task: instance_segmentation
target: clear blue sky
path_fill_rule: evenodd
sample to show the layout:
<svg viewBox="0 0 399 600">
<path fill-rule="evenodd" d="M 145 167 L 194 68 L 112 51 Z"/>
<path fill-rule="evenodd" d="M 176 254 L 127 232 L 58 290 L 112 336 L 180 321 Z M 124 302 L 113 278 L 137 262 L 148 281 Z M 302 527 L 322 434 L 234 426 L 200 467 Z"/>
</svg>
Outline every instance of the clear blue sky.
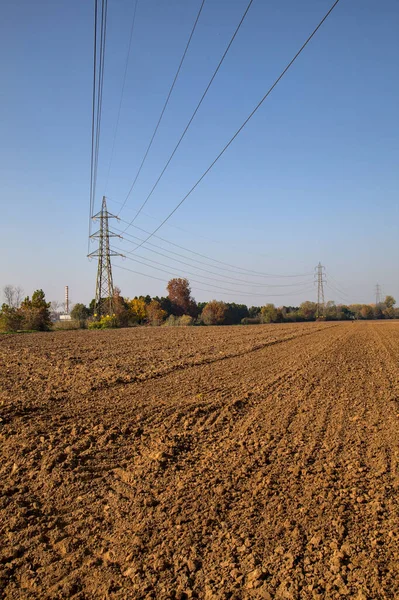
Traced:
<svg viewBox="0 0 399 600">
<path fill-rule="evenodd" d="M 240 267 L 269 273 L 286 274 L 309 273 L 320 260 L 326 267 L 328 281 L 345 292 L 351 302 L 372 302 L 375 283 L 399 300 L 399 187 L 398 182 L 399 126 L 398 115 L 399 3 L 395 0 L 341 0 L 331 16 L 231 147 L 159 235 L 185 247 Z M 62 300 L 64 285 L 69 284 L 71 300 L 87 302 L 94 296 L 96 264 L 87 260 L 91 118 L 93 1 L 3 0 L 0 23 L 1 80 L 0 103 L 0 180 L 2 204 L 0 286 L 18 284 L 28 293 L 43 287 L 49 300 Z M 332 4 L 331 0 L 277 1 L 255 0 L 204 103 L 157 190 L 135 224 L 147 230 L 155 228 L 184 195 L 240 125 Z M 201 0 L 139 0 L 130 61 L 110 177 L 105 190 L 134 4 L 133 0 L 109 0 L 102 131 L 96 205 L 98 210 L 104 192 L 109 198 L 109 211 L 117 213 L 133 180 L 168 91 Z M 220 58 L 246 6 L 248 0 L 207 0 L 173 95 L 143 171 L 121 217 L 129 220 L 143 201 L 167 159 Z M 215 298 L 252 304 L 293 304 L 315 297 L 315 290 L 297 292 L 295 288 L 266 289 L 256 286 L 225 285 L 231 292 L 218 291 L 209 284 L 191 284 L 197 301 Z M 165 294 L 165 283 L 115 268 L 114 280 L 125 296 Z M 202 273 L 140 248 L 136 255 L 163 262 L 171 274 L 186 275 L 186 271 Z M 127 260 L 116 259 L 114 264 L 167 280 L 169 275 Z M 271 279 L 266 282 L 276 284 L 312 280 L 308 276 L 293 280 Z M 126 253 L 135 247 L 124 240 L 118 244 Z M 328 289 L 327 299 L 346 300 Z M 181 252 L 154 238 L 152 243 Z M 181 251 L 188 259 L 195 256 Z"/>
</svg>

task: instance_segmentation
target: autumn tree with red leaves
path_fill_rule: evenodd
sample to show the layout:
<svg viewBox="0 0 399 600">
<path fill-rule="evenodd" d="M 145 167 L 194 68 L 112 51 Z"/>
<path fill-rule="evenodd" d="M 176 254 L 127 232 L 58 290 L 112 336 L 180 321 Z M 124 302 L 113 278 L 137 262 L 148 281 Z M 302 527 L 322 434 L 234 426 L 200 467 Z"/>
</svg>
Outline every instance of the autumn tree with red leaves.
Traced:
<svg viewBox="0 0 399 600">
<path fill-rule="evenodd" d="M 198 316 L 198 309 L 195 301 L 191 296 L 191 290 L 189 282 L 186 278 L 175 278 L 170 280 L 167 286 L 168 296 L 172 305 L 172 313 L 178 316 L 185 314 L 194 317 Z"/>
</svg>

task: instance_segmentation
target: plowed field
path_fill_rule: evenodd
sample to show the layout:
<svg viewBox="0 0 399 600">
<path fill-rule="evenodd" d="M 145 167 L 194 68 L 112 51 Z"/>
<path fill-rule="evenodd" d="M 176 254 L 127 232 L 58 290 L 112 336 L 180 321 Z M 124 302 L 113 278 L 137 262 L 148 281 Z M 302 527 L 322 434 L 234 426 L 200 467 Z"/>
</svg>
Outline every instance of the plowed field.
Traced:
<svg viewBox="0 0 399 600">
<path fill-rule="evenodd" d="M 66 332 L 0 337 L 0 497 L 0 595 L 7 599 L 240 599 L 398 599 L 399 591 L 399 322 L 356 322 L 209 328 L 143 328 L 104 332 Z"/>
</svg>

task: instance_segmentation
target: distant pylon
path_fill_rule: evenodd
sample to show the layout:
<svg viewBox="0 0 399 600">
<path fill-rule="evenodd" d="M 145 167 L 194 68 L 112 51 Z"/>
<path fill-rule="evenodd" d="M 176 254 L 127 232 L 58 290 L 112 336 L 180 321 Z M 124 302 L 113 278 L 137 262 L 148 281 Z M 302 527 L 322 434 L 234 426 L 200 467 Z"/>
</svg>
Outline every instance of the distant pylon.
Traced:
<svg viewBox="0 0 399 600">
<path fill-rule="evenodd" d="M 95 297 L 95 306 L 94 315 L 98 318 L 105 315 L 114 315 L 114 291 L 112 273 L 111 256 L 122 256 L 121 254 L 114 252 L 110 249 L 110 237 L 122 237 L 110 231 L 108 220 L 116 217 L 107 211 L 106 198 L 103 196 L 101 211 L 92 217 L 93 220 L 99 220 L 100 224 L 99 230 L 91 235 L 90 238 L 99 238 L 99 249 L 88 255 L 91 258 L 98 257 L 98 266 Z"/>
<path fill-rule="evenodd" d="M 376 305 L 377 307 L 380 303 L 381 305 L 381 286 L 377 283 L 375 288 L 376 300 Z"/>
<path fill-rule="evenodd" d="M 325 274 L 325 267 L 319 262 L 315 270 L 316 271 L 315 276 L 317 279 L 318 290 L 317 295 L 317 305 L 316 318 L 324 316 L 325 303 L 324 294 L 324 289 L 323 284 L 326 283 Z"/>
</svg>

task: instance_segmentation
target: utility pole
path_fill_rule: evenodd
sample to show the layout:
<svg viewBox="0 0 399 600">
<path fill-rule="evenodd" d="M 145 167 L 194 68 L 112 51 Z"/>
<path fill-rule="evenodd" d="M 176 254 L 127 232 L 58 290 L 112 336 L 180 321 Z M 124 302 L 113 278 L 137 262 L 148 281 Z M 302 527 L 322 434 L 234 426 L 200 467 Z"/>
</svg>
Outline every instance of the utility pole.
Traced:
<svg viewBox="0 0 399 600">
<path fill-rule="evenodd" d="M 99 244 L 98 249 L 87 256 L 90 258 L 98 257 L 98 266 L 96 286 L 94 316 L 99 319 L 101 316 L 114 314 L 114 291 L 112 273 L 111 256 L 122 256 L 121 254 L 114 252 L 110 249 L 110 237 L 122 237 L 110 231 L 108 222 L 110 218 L 117 218 L 107 211 L 106 199 L 104 195 L 102 203 L 101 211 L 92 217 L 94 221 L 99 220 L 100 224 L 99 230 L 90 236 L 91 239 L 99 238 Z"/>
<path fill-rule="evenodd" d="M 315 281 L 317 280 L 318 289 L 317 296 L 317 304 L 316 319 L 324 315 L 325 302 L 324 295 L 324 289 L 323 284 L 326 283 L 325 274 L 325 267 L 319 262 L 315 270 L 316 271 L 315 276 Z"/>
<path fill-rule="evenodd" d="M 376 303 L 376 307 L 381 304 L 381 286 L 377 283 L 375 287 L 376 300 L 375 305 Z"/>
</svg>

